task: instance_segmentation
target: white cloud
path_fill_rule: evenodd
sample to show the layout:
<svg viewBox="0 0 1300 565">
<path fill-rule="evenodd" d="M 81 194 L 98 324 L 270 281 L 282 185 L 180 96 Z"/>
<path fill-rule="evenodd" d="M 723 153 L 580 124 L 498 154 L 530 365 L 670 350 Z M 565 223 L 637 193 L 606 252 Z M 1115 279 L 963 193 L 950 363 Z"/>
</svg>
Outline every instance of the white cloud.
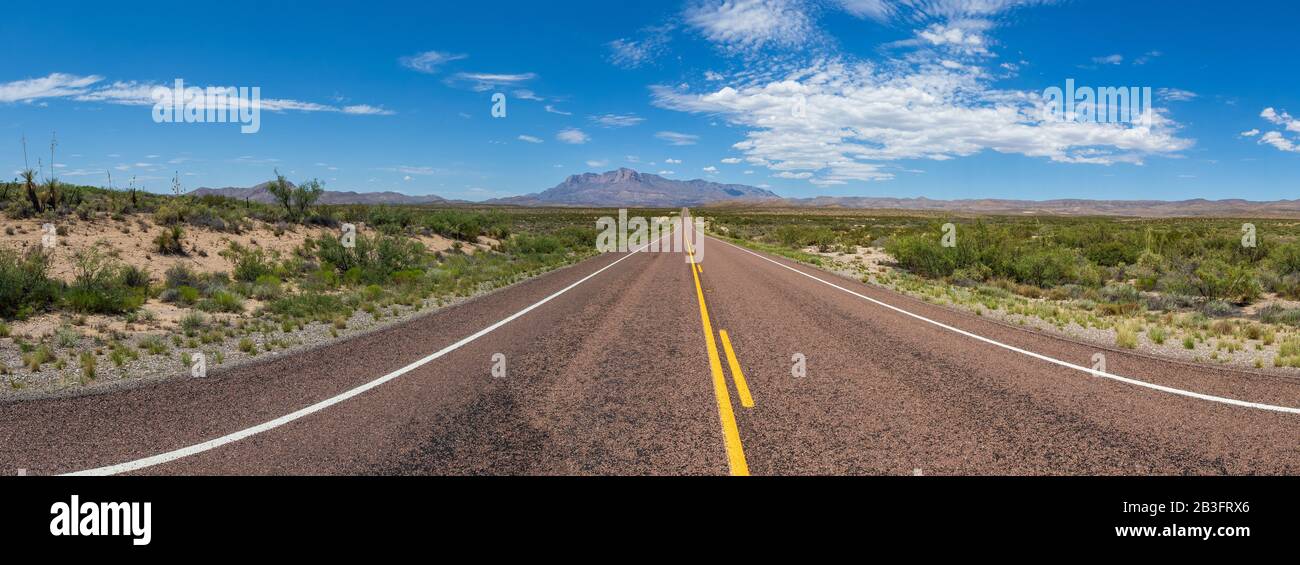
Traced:
<svg viewBox="0 0 1300 565">
<path fill-rule="evenodd" d="M 1295 142 L 1283 136 L 1280 132 L 1274 131 L 1270 131 L 1262 135 L 1259 140 L 1259 143 L 1270 145 L 1282 151 L 1293 152 L 1300 152 L 1300 146 L 1297 146 Z"/>
<path fill-rule="evenodd" d="M 567 116 L 571 116 L 573 113 L 560 110 L 551 105 L 545 105 L 544 110 L 549 113 Z"/>
<path fill-rule="evenodd" d="M 103 80 L 103 77 L 96 75 L 80 76 L 61 73 L 53 73 L 45 77 L 21 80 L 0 84 L 0 103 L 23 102 L 46 98 L 62 98 L 83 94 L 87 88 Z"/>
<path fill-rule="evenodd" d="M 1286 137 L 1281 131 L 1271 131 L 1260 134 L 1259 130 L 1253 129 L 1241 134 L 1242 137 L 1258 137 L 1257 143 L 1269 145 L 1279 150 L 1289 152 L 1300 152 L 1300 145 L 1293 139 Z M 1291 116 L 1286 110 L 1278 111 L 1272 107 L 1267 107 L 1260 113 L 1260 117 L 1273 124 L 1281 127 L 1287 132 L 1300 132 L 1300 121 Z"/>
<path fill-rule="evenodd" d="M 1296 132 L 1300 132 L 1300 120 L 1295 119 L 1285 110 L 1279 113 L 1273 107 L 1268 107 L 1261 112 L 1260 116 L 1273 124 L 1283 126 L 1287 131 Z"/>
<path fill-rule="evenodd" d="M 675 171 L 667 170 L 660 170 L 657 174 L 661 176 L 667 176 L 676 175 Z"/>
<path fill-rule="evenodd" d="M 616 65 L 625 68 L 634 68 L 639 67 L 651 61 L 665 51 L 670 40 L 670 33 L 673 28 L 672 24 L 663 26 L 651 27 L 642 30 L 642 39 L 620 38 L 605 44 L 610 51 L 609 60 Z"/>
<path fill-rule="evenodd" d="M 757 49 L 770 45 L 783 46 L 796 46 L 807 42 L 817 32 L 803 2 L 799 0 L 705 0 L 695 2 L 684 11 L 685 22 L 708 40 L 729 51 L 743 51 Z"/>
<path fill-rule="evenodd" d="M 152 95 L 156 88 L 173 89 L 175 84 L 157 84 L 132 81 L 120 81 L 98 86 L 105 79 L 97 75 L 81 77 L 59 73 L 54 73 L 39 79 L 29 79 L 0 84 L 0 102 L 30 102 L 45 98 L 66 98 L 84 102 L 93 102 L 129 106 L 153 106 L 156 102 Z M 362 104 L 339 107 L 334 105 L 288 99 L 260 98 L 259 105 L 261 110 L 273 112 L 297 111 L 302 112 L 327 112 L 360 115 L 391 115 L 396 113 L 378 106 Z M 199 85 L 185 85 L 206 90 L 212 88 L 216 92 L 234 96 L 236 92 L 227 92 L 233 87 L 223 86 L 210 87 Z M 199 98 L 188 103 L 203 109 L 206 100 Z"/>
<path fill-rule="evenodd" d="M 466 59 L 468 55 L 436 51 L 427 51 L 412 56 L 402 57 L 399 61 L 403 66 L 422 73 L 431 74 L 436 73 L 439 67 L 446 63 L 458 60 Z"/>
<path fill-rule="evenodd" d="M 1160 111 L 1153 111 L 1151 128 L 1133 125 L 1071 122 L 1045 119 L 1040 93 L 993 89 L 980 69 L 954 70 L 927 63 L 900 70 L 893 65 L 831 61 L 816 63 L 782 78 L 752 80 L 705 93 L 660 86 L 652 88 L 655 105 L 673 110 L 718 116 L 748 130 L 745 139 L 732 146 L 745 153 L 748 162 L 819 183 L 893 179 L 888 163 L 905 159 L 945 160 L 977 154 L 988 150 L 1071 163 L 1142 163 L 1147 156 L 1172 154 L 1192 146 L 1190 141 L 1174 136 L 1177 126 Z M 790 111 L 802 99 L 803 116 Z"/>
<path fill-rule="evenodd" d="M 680 164 L 683 162 L 682 161 L 678 159 L 669 158 L 664 160 L 665 164 Z"/>
<path fill-rule="evenodd" d="M 928 27 L 917 32 L 917 37 L 929 45 L 962 55 L 985 55 L 989 54 L 988 46 L 990 42 L 984 33 L 992 25 L 982 20 L 966 20 L 961 22 L 939 23 L 932 24 Z"/>
<path fill-rule="evenodd" d="M 1141 56 L 1140 56 L 1133 61 L 1133 65 L 1144 65 L 1150 61 L 1155 58 L 1161 57 L 1164 54 L 1160 51 L 1153 51 L 1148 52 Z"/>
<path fill-rule="evenodd" d="M 1123 63 L 1124 57 L 1120 54 L 1106 55 L 1108 56 L 1093 57 L 1092 59 L 1093 63 L 1098 64 L 1119 65 Z"/>
<path fill-rule="evenodd" d="M 896 12 L 896 7 L 885 0 L 838 0 L 838 2 L 843 9 L 853 15 L 862 18 L 868 18 L 883 22 L 890 20 Z"/>
<path fill-rule="evenodd" d="M 718 171 L 717 167 L 713 166 L 707 166 L 702 169 L 704 172 L 712 174 L 713 173 L 717 173 Z"/>
<path fill-rule="evenodd" d="M 635 126 L 644 121 L 644 118 L 631 114 L 624 115 L 614 114 L 605 114 L 603 115 L 591 116 L 590 119 L 597 124 L 603 127 L 610 128 L 615 128 Z"/>
<path fill-rule="evenodd" d="M 576 128 L 567 128 L 557 133 L 556 138 L 560 141 L 571 144 L 585 144 L 591 139 L 587 134 Z"/>
<path fill-rule="evenodd" d="M 541 102 L 545 99 L 540 97 L 534 92 L 526 89 L 521 89 L 513 91 L 514 97 L 521 99 Z"/>
<path fill-rule="evenodd" d="M 738 158 L 725 158 L 721 160 L 721 163 L 726 164 L 738 164 L 742 162 L 742 160 Z"/>
<path fill-rule="evenodd" d="M 1181 89 L 1173 88 L 1161 88 L 1157 90 L 1157 95 L 1162 99 L 1171 101 L 1184 102 L 1194 100 L 1199 96 L 1197 93 Z"/>
<path fill-rule="evenodd" d="M 593 168 L 599 168 L 606 167 L 610 164 L 608 160 L 586 160 L 586 165 Z"/>
<path fill-rule="evenodd" d="M 343 113 L 359 115 L 393 115 L 394 112 L 383 108 L 364 104 L 356 105 L 345 106 L 341 109 Z"/>
<path fill-rule="evenodd" d="M 545 142 L 542 139 L 534 136 L 521 134 L 517 138 L 518 140 L 523 141 L 530 143 L 539 144 Z"/>
<path fill-rule="evenodd" d="M 451 76 L 445 81 L 448 85 L 455 86 L 467 85 L 470 89 L 481 92 L 505 86 L 516 86 L 520 84 L 537 78 L 536 73 L 529 72 L 525 73 L 487 73 L 461 72 Z"/>
<path fill-rule="evenodd" d="M 655 137 L 668 142 L 672 145 L 677 146 L 684 146 L 693 145 L 697 143 L 700 136 L 670 131 L 662 131 L 655 134 Z"/>
</svg>

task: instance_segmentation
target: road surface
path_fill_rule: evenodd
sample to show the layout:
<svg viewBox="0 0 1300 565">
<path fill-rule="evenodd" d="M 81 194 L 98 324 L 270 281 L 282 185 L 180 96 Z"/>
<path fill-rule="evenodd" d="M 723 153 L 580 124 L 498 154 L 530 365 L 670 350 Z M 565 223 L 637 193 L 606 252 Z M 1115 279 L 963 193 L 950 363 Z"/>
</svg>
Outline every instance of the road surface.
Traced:
<svg viewBox="0 0 1300 565">
<path fill-rule="evenodd" d="M 1300 380 L 1161 361 L 1120 351 L 1105 351 L 1108 375 L 1087 372 L 1097 348 L 1013 328 L 710 239 L 698 270 L 679 253 L 610 253 L 394 327 L 312 351 L 239 368 L 205 379 L 183 379 L 100 395 L 0 404 L 0 467 L 25 473 L 438 475 L 447 474 L 759 474 L 1055 474 L 1300 474 Z M 492 376 L 499 354 L 504 356 L 505 377 Z M 802 357 L 805 375 L 791 371 Z"/>
</svg>

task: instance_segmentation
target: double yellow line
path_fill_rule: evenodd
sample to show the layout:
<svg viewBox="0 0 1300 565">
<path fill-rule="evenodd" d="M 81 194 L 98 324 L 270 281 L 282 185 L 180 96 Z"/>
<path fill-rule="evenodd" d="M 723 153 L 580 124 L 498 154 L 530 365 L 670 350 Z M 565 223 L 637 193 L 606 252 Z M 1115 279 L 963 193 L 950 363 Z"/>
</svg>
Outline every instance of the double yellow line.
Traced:
<svg viewBox="0 0 1300 565">
<path fill-rule="evenodd" d="M 691 261 L 691 269 L 696 289 L 713 384 L 728 459 L 730 474 L 734 476 L 748 476 L 749 471 L 722 367 L 721 361 L 699 276 L 702 270 L 696 261 L 693 248 L 688 241 L 687 248 Z M 720 334 L 730 368 L 742 405 L 747 408 L 752 408 L 754 403 L 726 330 L 722 330 Z"/>
</svg>

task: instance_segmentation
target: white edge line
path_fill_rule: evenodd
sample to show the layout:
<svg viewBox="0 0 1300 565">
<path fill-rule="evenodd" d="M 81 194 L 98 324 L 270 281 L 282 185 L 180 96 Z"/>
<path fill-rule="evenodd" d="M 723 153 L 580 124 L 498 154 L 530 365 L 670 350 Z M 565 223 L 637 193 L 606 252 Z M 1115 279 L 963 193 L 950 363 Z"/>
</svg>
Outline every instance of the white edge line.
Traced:
<svg viewBox="0 0 1300 565">
<path fill-rule="evenodd" d="M 327 399 L 267 422 L 197 444 L 156 455 L 124 463 L 64 474 L 63 476 L 107 476 L 146 468 L 173 461 L 217 448 L 278 427 L 345 401 L 400 377 L 405 374 L 464 346 L 541 306 L 649 247 L 647 244 L 547 297 L 495 323 L 436 352 L 388 374 Z"/>
<path fill-rule="evenodd" d="M 1171 394 L 1248 408 L 1293 414 L 1300 414 L 1300 408 L 1271 405 L 1199 393 L 1152 383 L 1097 370 L 1060 360 L 990 339 L 925 317 L 869 297 L 799 270 L 752 251 L 725 241 L 710 237 L 710 238 L 755 256 L 796 273 L 897 312 L 962 335 L 1002 348 L 1061 366 L 1132 385 L 1155 390 Z"/>
</svg>

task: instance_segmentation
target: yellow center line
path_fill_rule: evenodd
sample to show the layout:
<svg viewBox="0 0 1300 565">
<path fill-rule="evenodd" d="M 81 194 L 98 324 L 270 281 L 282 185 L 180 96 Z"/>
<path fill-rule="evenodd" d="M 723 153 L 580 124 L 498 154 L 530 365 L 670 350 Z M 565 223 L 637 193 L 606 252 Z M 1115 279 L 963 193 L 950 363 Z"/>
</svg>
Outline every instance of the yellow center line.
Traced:
<svg viewBox="0 0 1300 565">
<path fill-rule="evenodd" d="M 742 406 L 746 408 L 754 408 L 754 402 L 737 357 L 735 354 L 727 331 L 725 329 L 719 331 L 722 343 L 728 362 L 729 366 Z"/>
<path fill-rule="evenodd" d="M 714 391 L 724 438 L 724 442 L 728 458 L 730 474 L 734 476 L 749 476 L 749 471 L 724 375 L 700 280 L 698 271 L 692 267 L 692 273 L 697 293 L 703 329 L 705 334 Z M 694 263 L 693 250 L 690 257 Z"/>
</svg>

